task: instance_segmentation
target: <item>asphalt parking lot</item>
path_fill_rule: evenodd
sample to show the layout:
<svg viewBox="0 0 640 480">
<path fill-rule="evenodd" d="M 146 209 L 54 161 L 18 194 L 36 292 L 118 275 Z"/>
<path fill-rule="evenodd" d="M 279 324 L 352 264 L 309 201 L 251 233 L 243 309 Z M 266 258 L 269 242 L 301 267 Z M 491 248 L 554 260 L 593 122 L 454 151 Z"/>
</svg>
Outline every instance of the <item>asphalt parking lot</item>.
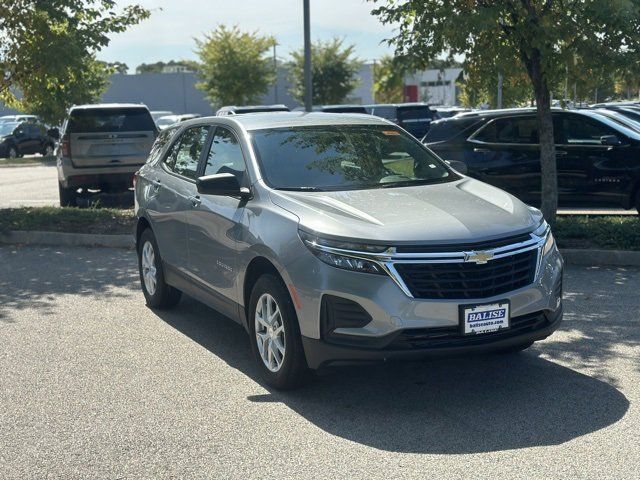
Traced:
<svg viewBox="0 0 640 480">
<path fill-rule="evenodd" d="M 185 299 L 171 312 L 155 312 L 145 307 L 138 285 L 134 253 L 125 250 L 7 247 L 0 247 L 0 475 L 6 478 L 514 478 L 636 478 L 640 469 L 640 325 L 639 270 L 568 267 L 565 279 L 565 322 L 558 333 L 523 354 L 337 369 L 323 375 L 301 390 L 283 394 L 263 388 L 248 355 L 247 338 L 242 328 L 193 300 Z"/>
</svg>

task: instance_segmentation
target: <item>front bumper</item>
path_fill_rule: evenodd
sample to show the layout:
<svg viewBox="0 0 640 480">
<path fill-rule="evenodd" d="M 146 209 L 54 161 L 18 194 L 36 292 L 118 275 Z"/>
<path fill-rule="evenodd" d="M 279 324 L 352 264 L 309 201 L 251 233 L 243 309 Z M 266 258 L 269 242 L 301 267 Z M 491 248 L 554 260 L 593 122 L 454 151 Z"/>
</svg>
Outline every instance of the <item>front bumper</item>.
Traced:
<svg viewBox="0 0 640 480">
<path fill-rule="evenodd" d="M 379 342 L 376 348 L 345 346 L 328 343 L 324 341 L 307 337 L 301 337 L 308 365 L 312 370 L 336 363 L 371 362 L 398 359 L 417 359 L 455 356 L 493 352 L 530 342 L 541 340 L 552 334 L 560 325 L 564 313 L 561 305 L 556 311 L 544 311 L 513 318 L 511 328 L 502 332 L 463 336 L 455 326 L 447 332 L 443 329 L 422 329 L 400 330 L 386 337 L 381 347 Z"/>
</svg>

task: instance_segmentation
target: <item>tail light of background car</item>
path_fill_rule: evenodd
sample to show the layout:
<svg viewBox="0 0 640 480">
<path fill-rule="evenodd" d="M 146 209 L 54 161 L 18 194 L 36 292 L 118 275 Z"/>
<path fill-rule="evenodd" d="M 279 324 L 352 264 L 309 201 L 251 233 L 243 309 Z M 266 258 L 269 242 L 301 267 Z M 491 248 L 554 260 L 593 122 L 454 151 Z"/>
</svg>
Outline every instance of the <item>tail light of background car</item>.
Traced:
<svg viewBox="0 0 640 480">
<path fill-rule="evenodd" d="M 70 139 L 68 135 L 64 135 L 61 141 L 60 147 L 61 149 L 61 155 L 64 157 L 71 157 Z"/>
</svg>

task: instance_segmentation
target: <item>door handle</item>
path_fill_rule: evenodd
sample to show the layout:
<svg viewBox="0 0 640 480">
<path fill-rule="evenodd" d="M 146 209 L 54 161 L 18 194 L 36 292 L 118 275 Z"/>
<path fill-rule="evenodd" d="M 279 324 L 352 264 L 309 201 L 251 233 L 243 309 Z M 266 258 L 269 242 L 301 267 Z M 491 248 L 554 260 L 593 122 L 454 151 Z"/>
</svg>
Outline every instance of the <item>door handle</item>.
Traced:
<svg viewBox="0 0 640 480">
<path fill-rule="evenodd" d="M 490 150 L 481 148 L 475 148 L 472 150 L 476 153 L 490 153 Z"/>
<path fill-rule="evenodd" d="M 568 151 L 556 150 L 556 157 L 564 156 L 568 155 Z"/>
<path fill-rule="evenodd" d="M 200 206 L 201 202 L 201 200 L 199 196 L 193 196 L 189 198 L 189 199 L 191 203 L 192 207 L 196 207 Z"/>
</svg>

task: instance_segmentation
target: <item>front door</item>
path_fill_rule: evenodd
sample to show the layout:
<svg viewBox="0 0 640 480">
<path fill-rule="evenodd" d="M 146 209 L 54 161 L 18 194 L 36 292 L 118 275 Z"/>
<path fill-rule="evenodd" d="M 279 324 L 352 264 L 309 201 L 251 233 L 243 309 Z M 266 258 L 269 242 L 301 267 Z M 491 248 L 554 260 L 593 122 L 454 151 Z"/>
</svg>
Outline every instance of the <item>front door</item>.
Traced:
<svg viewBox="0 0 640 480">
<path fill-rule="evenodd" d="M 237 252 L 246 200 L 231 196 L 199 195 L 199 203 L 193 206 L 188 215 L 188 245 L 190 256 L 189 264 L 191 273 L 212 292 L 217 293 L 233 309 L 233 302 L 237 300 L 236 279 L 238 272 Z M 200 171 L 203 176 L 221 173 L 231 173 L 237 176 L 241 185 L 248 186 L 244 156 L 236 134 L 227 128 L 218 126 L 215 129 L 209 150 L 203 158 L 203 164 Z"/>
</svg>

